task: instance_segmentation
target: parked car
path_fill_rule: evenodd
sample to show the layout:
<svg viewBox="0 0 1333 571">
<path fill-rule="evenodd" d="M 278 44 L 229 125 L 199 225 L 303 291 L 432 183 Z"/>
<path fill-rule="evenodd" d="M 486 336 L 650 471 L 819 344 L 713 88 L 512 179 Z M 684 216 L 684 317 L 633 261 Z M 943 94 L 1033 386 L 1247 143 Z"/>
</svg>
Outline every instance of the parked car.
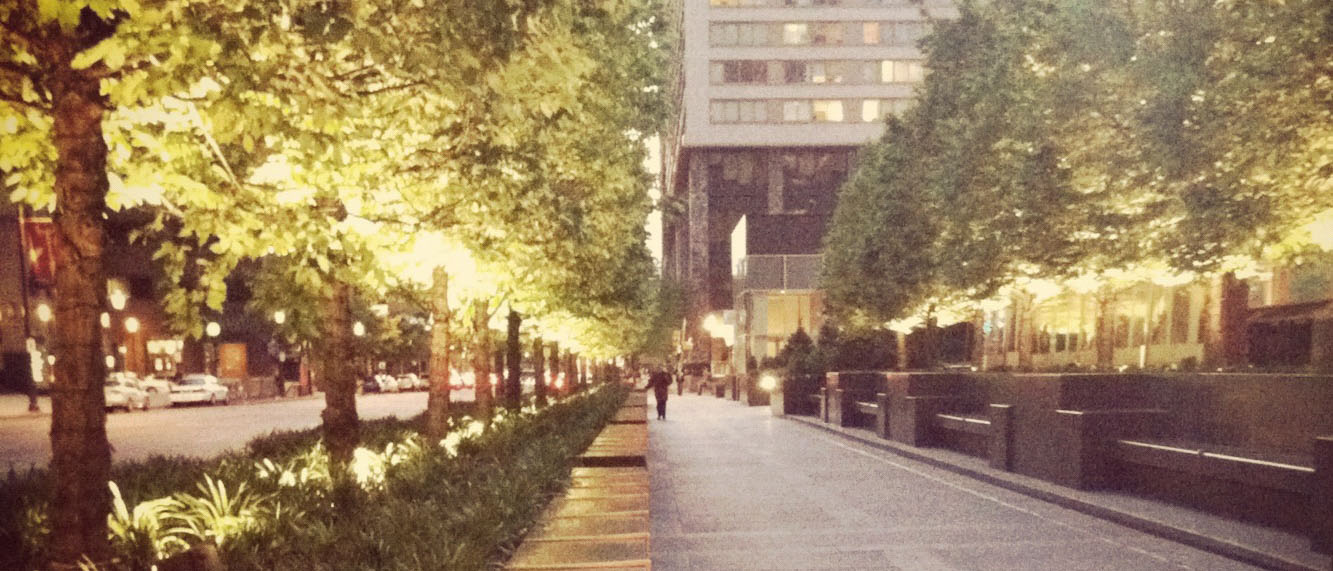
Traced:
<svg viewBox="0 0 1333 571">
<path fill-rule="evenodd" d="M 391 375 L 381 373 L 374 376 L 380 388 L 380 392 L 390 393 L 391 392 L 399 392 L 400 388 L 398 381 Z"/>
<path fill-rule="evenodd" d="M 473 388 L 475 385 L 475 378 L 473 373 L 469 371 L 465 372 L 455 371 L 451 373 L 450 381 L 451 389 L 456 390 L 460 390 L 466 388 Z"/>
<path fill-rule="evenodd" d="M 170 396 L 172 405 L 187 403 L 229 404 L 229 388 L 219 383 L 215 376 L 206 374 L 187 374 L 170 387 Z"/>
<path fill-rule="evenodd" d="M 148 409 L 150 405 L 147 394 L 138 387 L 137 383 L 122 375 L 112 374 L 106 380 L 104 384 L 104 393 L 107 410 L 119 408 L 128 412 L 134 409 Z"/>
<path fill-rule="evenodd" d="M 378 380 L 373 377 L 366 376 L 361 378 L 361 388 L 363 393 L 378 393 L 382 391 Z"/>
<path fill-rule="evenodd" d="M 426 388 L 426 383 L 417 375 L 413 373 L 407 373 L 398 375 L 397 380 L 399 384 L 400 390 L 422 390 Z"/>
<path fill-rule="evenodd" d="M 152 375 L 137 380 L 137 385 L 147 394 L 150 406 L 154 408 L 168 407 L 172 404 L 170 396 L 170 390 L 171 384 L 170 380 L 164 377 L 159 377 Z M 129 375 L 134 375 L 134 373 L 125 373 Z"/>
</svg>

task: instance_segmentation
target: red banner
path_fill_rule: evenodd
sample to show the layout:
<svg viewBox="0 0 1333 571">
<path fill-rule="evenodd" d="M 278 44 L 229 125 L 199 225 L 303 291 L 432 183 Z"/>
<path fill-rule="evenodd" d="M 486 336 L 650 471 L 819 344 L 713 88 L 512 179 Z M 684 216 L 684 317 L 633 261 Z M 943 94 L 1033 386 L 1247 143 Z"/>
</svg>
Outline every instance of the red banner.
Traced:
<svg viewBox="0 0 1333 571">
<path fill-rule="evenodd" d="M 22 238 L 25 255 L 25 263 L 29 278 L 32 284 L 39 287 L 53 287 L 55 282 L 55 249 L 57 241 L 55 226 L 50 218 L 46 217 L 24 218 L 22 228 Z"/>
</svg>

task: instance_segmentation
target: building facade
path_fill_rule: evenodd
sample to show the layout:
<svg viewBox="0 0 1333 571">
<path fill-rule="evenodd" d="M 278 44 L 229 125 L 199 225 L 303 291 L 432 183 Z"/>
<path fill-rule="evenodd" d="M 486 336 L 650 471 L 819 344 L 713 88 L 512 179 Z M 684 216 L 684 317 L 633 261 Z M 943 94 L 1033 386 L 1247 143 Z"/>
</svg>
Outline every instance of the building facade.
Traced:
<svg viewBox="0 0 1333 571">
<path fill-rule="evenodd" d="M 910 108 L 916 88 L 926 74 L 918 41 L 929 32 L 933 22 L 957 15 L 951 2 L 939 0 L 684 0 L 673 3 L 671 15 L 680 35 L 670 88 L 678 110 L 664 140 L 662 187 L 668 207 L 663 226 L 663 274 L 686 285 L 690 302 L 685 328 L 686 362 L 711 362 L 714 374 L 745 370 L 747 361 L 771 357 L 796 328 L 818 329 L 823 299 L 817 288 L 820 244 L 836 201 L 836 191 L 852 169 L 858 148 L 882 135 L 885 116 Z"/>
</svg>

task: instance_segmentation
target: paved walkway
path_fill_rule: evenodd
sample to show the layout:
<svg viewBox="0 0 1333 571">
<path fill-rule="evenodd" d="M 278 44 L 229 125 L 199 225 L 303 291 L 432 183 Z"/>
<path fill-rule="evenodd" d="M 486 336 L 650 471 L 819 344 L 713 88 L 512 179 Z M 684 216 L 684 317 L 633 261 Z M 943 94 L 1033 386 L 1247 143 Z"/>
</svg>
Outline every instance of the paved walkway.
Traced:
<svg viewBox="0 0 1333 571">
<path fill-rule="evenodd" d="M 711 397 L 671 395 L 667 422 L 649 421 L 653 568 L 658 569 L 862 569 L 912 571 L 961 570 L 1238 570 L 1252 567 L 910 460 L 795 422 L 771 417 L 766 407 L 747 408 L 737 403 Z"/>
</svg>

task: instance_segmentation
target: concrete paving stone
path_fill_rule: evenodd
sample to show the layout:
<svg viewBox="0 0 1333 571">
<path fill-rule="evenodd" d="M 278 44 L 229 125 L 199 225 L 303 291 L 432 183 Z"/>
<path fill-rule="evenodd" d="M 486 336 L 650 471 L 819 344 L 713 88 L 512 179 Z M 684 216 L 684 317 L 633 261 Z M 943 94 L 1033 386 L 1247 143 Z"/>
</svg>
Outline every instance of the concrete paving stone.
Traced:
<svg viewBox="0 0 1333 571">
<path fill-rule="evenodd" d="M 590 498 L 578 499 L 562 499 L 553 504 L 553 517 L 564 517 L 582 515 L 640 512 L 646 513 L 649 508 L 649 502 L 647 497 Z"/>
<path fill-rule="evenodd" d="M 648 533 L 651 528 L 650 519 L 645 515 L 615 515 L 611 516 L 553 517 L 543 522 L 534 530 L 534 534 L 539 537 L 555 538 L 568 536 L 611 535 L 638 533 Z"/>
<path fill-rule="evenodd" d="M 884 571 L 888 560 L 884 553 L 878 550 L 778 550 L 758 551 L 747 549 L 718 549 L 693 552 L 689 554 L 690 569 L 707 570 L 754 569 L 787 570 L 854 570 L 858 569 Z M 655 560 L 655 568 L 661 569 L 663 565 L 657 565 Z"/>
<path fill-rule="evenodd" d="M 644 485 L 648 485 L 649 477 L 646 471 L 643 467 L 635 467 L 644 473 L 637 474 L 633 473 L 612 473 L 600 475 L 589 475 L 575 476 L 571 478 L 571 483 L 585 486 L 598 485 L 622 485 L 627 484 Z"/>
<path fill-rule="evenodd" d="M 638 485 L 606 485 L 608 486 L 585 487 L 571 488 L 566 492 L 565 497 L 570 498 L 584 498 L 638 495 L 647 496 L 649 492 L 648 486 Z"/>
<path fill-rule="evenodd" d="M 1168 569 L 1242 570 L 1252 568 L 1231 560 L 1145 534 L 861 444 L 792 421 L 773 418 L 765 410 L 702 397 L 673 399 L 673 421 L 648 424 L 654 566 L 658 569 L 868 569 L 914 571 L 969 569 L 1147 570 Z"/>
<path fill-rule="evenodd" d="M 556 565 L 567 566 L 576 565 L 583 568 L 605 565 L 609 566 L 632 567 L 637 564 L 643 564 L 650 560 L 647 538 L 600 540 L 542 540 L 530 538 L 524 541 L 512 557 L 509 565 L 509 569 L 521 569 Z"/>
<path fill-rule="evenodd" d="M 614 476 L 647 476 L 648 472 L 644 468 L 608 467 L 576 467 L 571 470 L 571 477 L 576 478 L 592 478 Z"/>
</svg>

